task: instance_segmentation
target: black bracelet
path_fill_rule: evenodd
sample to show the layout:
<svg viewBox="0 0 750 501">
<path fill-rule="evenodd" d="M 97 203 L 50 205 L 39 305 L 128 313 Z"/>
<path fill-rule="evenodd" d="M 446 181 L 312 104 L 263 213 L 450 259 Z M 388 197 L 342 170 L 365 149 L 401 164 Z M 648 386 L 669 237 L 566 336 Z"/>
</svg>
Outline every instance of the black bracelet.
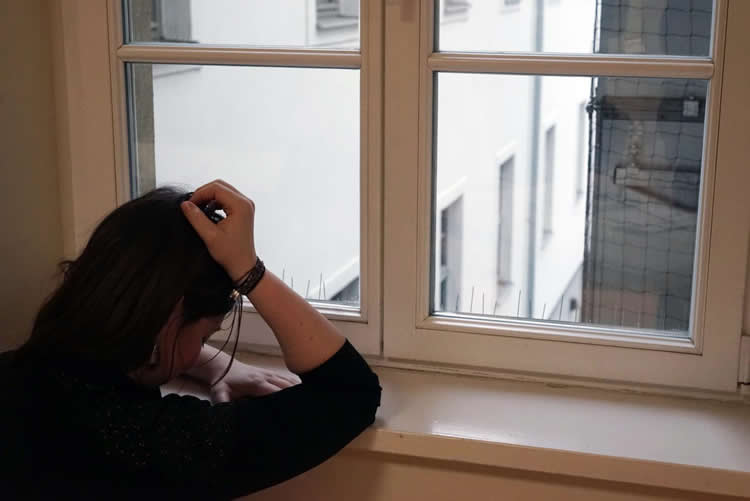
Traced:
<svg viewBox="0 0 750 501">
<path fill-rule="evenodd" d="M 264 275 L 265 271 L 265 266 L 263 262 L 260 258 L 257 258 L 255 265 L 238 281 L 238 285 L 236 285 L 236 290 L 239 294 L 247 296 L 253 291 Z"/>
</svg>

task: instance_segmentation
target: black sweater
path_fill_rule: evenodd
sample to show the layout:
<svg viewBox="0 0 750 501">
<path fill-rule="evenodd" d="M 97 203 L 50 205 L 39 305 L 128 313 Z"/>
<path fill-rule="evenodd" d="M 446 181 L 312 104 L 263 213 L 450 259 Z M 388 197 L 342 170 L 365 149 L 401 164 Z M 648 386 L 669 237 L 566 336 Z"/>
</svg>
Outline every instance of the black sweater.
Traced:
<svg viewBox="0 0 750 501">
<path fill-rule="evenodd" d="M 269 395 L 213 405 L 196 397 L 171 395 L 162 398 L 158 389 L 141 387 L 125 375 L 96 364 L 57 357 L 39 357 L 17 362 L 10 351 L 0 357 L 0 378 L 3 388 L 0 480 L 4 497 L 10 492 L 24 499 L 46 496 L 110 499 L 154 498 L 225 499 L 244 495 L 292 478 L 333 456 L 373 422 L 381 391 L 377 377 L 348 341 L 329 361 L 301 376 L 302 383 Z"/>
</svg>

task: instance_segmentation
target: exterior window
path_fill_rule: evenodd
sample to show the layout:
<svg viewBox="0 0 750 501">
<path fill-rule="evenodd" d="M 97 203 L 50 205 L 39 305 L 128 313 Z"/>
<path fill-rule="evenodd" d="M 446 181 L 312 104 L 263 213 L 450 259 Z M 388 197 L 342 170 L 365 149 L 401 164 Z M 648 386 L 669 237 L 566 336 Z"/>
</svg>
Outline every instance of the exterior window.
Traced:
<svg viewBox="0 0 750 501">
<path fill-rule="evenodd" d="M 544 137 L 544 170 L 543 193 L 543 238 L 543 244 L 546 244 L 553 232 L 554 209 L 555 197 L 555 173 L 556 151 L 556 130 L 553 125 L 546 130 Z"/>
<path fill-rule="evenodd" d="M 151 9 L 151 39 L 160 42 L 175 42 L 179 43 L 192 42 L 190 26 L 190 2 L 187 0 L 152 0 Z"/>
<path fill-rule="evenodd" d="M 327 31 L 356 28 L 359 22 L 359 16 L 360 0 L 316 0 L 317 16 L 316 26 L 319 31 Z"/>
<path fill-rule="evenodd" d="M 512 271 L 513 213 L 514 171 L 514 156 L 502 163 L 499 169 L 498 206 L 498 254 L 497 265 L 498 299 L 496 303 L 508 293 L 512 285 Z"/>
<path fill-rule="evenodd" d="M 358 276 L 348 284 L 342 289 L 331 297 L 331 301 L 337 302 L 346 303 L 357 305 L 359 300 L 359 293 L 360 281 Z"/>
<path fill-rule="evenodd" d="M 444 2 L 443 11 L 444 15 L 448 16 L 452 15 L 461 14 L 465 14 L 471 7 L 471 3 L 467 0 L 443 0 Z"/>
<path fill-rule="evenodd" d="M 463 206 L 463 196 L 459 198 L 440 212 L 440 232 L 439 245 L 440 249 L 439 284 L 439 301 L 438 310 L 443 311 L 460 311 L 460 301 L 462 254 Z"/>
</svg>

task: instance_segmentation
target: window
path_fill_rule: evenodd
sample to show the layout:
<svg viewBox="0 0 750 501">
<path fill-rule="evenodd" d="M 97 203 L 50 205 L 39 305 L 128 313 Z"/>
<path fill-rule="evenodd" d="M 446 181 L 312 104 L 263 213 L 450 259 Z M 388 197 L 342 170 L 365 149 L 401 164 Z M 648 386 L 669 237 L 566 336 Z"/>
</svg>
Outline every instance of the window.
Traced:
<svg viewBox="0 0 750 501">
<path fill-rule="evenodd" d="M 333 301 L 352 304 L 352 305 L 357 306 L 359 299 L 359 278 L 355 278 L 342 289 L 331 297 L 332 302 Z M 321 277 L 321 285 L 322 295 L 318 298 L 325 298 L 325 287 Z"/>
<path fill-rule="evenodd" d="M 557 379 L 591 380 L 728 393 L 736 391 L 742 300 L 747 257 L 750 206 L 744 192 L 750 175 L 741 163 L 745 141 L 736 124 L 749 99 L 737 77 L 747 36 L 742 20 L 730 13 L 747 7 L 724 0 L 663 1 L 657 6 L 634 0 L 523 2 L 517 10 L 505 2 L 361 2 L 357 17 L 345 2 L 299 0 L 281 10 L 272 2 L 182 1 L 189 9 L 167 15 L 169 1 L 131 0 L 122 7 L 87 3 L 88 23 L 59 22 L 82 44 L 65 44 L 66 60 L 81 62 L 66 74 L 66 88 L 81 90 L 68 96 L 71 189 L 77 200 L 70 219 L 73 242 L 79 242 L 93 220 L 134 194 L 164 182 L 196 183 L 224 176 L 258 200 L 258 248 L 271 269 L 334 321 L 357 346 L 370 355 Z M 246 345 L 268 345 L 272 337 L 251 309 L 247 311 L 241 336 Z M 357 28 L 320 27 L 325 18 L 357 18 Z M 82 50 L 109 42 L 107 58 Z M 91 110 L 112 110 L 112 121 L 102 113 L 90 124 Z M 555 229 L 545 243 L 545 229 Z"/>
<path fill-rule="evenodd" d="M 501 164 L 499 169 L 498 208 L 497 279 L 498 289 L 493 312 L 497 313 L 497 308 L 506 297 L 513 284 L 512 276 L 513 226 L 514 157 L 512 156 Z"/>
<path fill-rule="evenodd" d="M 311 49 L 330 48 L 357 50 L 360 45 L 359 21 L 360 17 L 360 0 L 291 0 L 286 5 L 279 2 L 237 2 L 226 0 L 124 0 L 124 27 L 130 43 L 154 42 L 159 43 L 180 43 L 189 42 L 225 46 L 252 46 L 257 48 L 284 47 L 303 47 Z"/>
<path fill-rule="evenodd" d="M 467 12 L 471 7 L 471 3 L 466 0 L 443 0 L 443 9 L 444 15 L 448 15 L 463 14 Z"/>
<path fill-rule="evenodd" d="M 440 211 L 439 250 L 439 258 L 438 281 L 439 296 L 437 308 L 440 311 L 460 311 L 462 267 L 463 263 L 462 254 L 463 240 L 462 236 L 463 216 L 463 197 L 459 197 L 448 206 Z"/>
<path fill-rule="evenodd" d="M 551 126 L 546 131 L 544 137 L 544 171 L 543 194 L 543 243 L 547 243 L 551 237 L 553 232 L 554 196 L 556 190 L 555 181 L 556 140 L 556 134 L 555 127 Z"/>
<path fill-rule="evenodd" d="M 151 25 L 153 40 L 165 42 L 191 42 L 191 11 L 189 2 L 179 2 L 160 0 L 153 0 L 152 5 L 152 21 Z"/>
<path fill-rule="evenodd" d="M 316 0 L 317 16 L 316 28 L 320 31 L 349 29 L 357 27 L 359 19 L 359 0 Z"/>
<path fill-rule="evenodd" d="M 385 317 L 384 345 L 387 356 L 516 371 L 531 371 L 647 383 L 734 389 L 737 380 L 736 363 L 717 354 L 724 349 L 736 358 L 739 330 L 712 337 L 708 319 L 724 308 L 706 295 L 709 248 L 723 245 L 700 231 L 700 209 L 716 202 L 705 188 L 721 167 L 712 155 L 719 102 L 718 46 L 711 41 L 720 32 L 722 7 L 711 2 L 671 2 L 646 8 L 640 2 L 562 1 L 526 4 L 528 16 L 508 16 L 475 3 L 462 24 L 431 23 L 430 10 L 422 9 L 422 24 L 403 20 L 398 9 L 390 9 L 388 47 L 398 48 L 400 65 L 392 67 L 386 85 L 386 145 L 399 149 L 386 168 L 386 192 L 393 216 L 386 210 L 386 253 L 416 247 L 417 264 L 392 262 L 385 268 Z M 440 193 L 459 176 L 465 176 L 462 237 L 465 256 L 458 310 L 431 308 L 429 299 L 442 296 L 430 272 L 440 265 L 439 205 Z M 495 153 L 500 145 L 513 141 L 517 144 L 513 164 L 513 224 L 507 239 L 499 216 L 497 233 L 487 231 L 503 203 L 498 195 Z M 497 283 L 510 268 L 511 290 L 503 301 Z M 483 295 L 494 306 L 482 309 Z"/>
<path fill-rule="evenodd" d="M 124 42 L 116 55 L 122 67 L 127 112 L 123 115 L 129 138 L 128 176 L 122 177 L 129 197 L 159 186 L 172 183 L 192 188 L 216 178 L 226 179 L 252 198 L 268 216 L 256 222 L 256 243 L 268 269 L 331 317 L 341 321 L 343 330 L 364 352 L 379 353 L 379 317 L 369 313 L 379 311 L 379 255 L 369 249 L 377 241 L 378 215 L 372 212 L 378 199 L 377 170 L 366 168 L 380 153 L 367 145 L 380 142 L 376 116 L 369 116 L 370 102 L 376 110 L 382 91 L 377 85 L 376 55 L 379 49 L 368 45 L 382 20 L 374 10 L 370 19 L 373 28 L 362 35 L 362 49 L 341 50 L 348 45 L 359 46 L 359 1 L 315 2 L 313 10 L 305 6 L 290 18 L 288 8 L 272 3 L 192 2 L 131 0 L 125 3 Z M 248 312 L 251 326 L 242 341 L 255 344 L 274 344 L 270 332 L 256 315 Z M 195 39 L 189 50 L 177 43 L 187 41 L 173 37 L 147 35 L 143 27 L 155 25 L 163 33 L 189 30 Z M 232 61 L 222 59 L 223 43 L 231 47 Z M 311 22 L 330 35 L 309 30 Z M 154 17 L 140 15 L 153 8 Z M 288 50 L 282 46 L 297 46 L 303 50 Z"/>
</svg>

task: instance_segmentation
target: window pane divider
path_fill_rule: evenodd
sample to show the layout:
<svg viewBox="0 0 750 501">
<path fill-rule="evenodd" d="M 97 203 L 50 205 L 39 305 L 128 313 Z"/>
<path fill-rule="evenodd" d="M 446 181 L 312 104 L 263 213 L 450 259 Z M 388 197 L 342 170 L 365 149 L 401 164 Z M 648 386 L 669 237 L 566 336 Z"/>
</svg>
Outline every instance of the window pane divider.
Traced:
<svg viewBox="0 0 750 501">
<path fill-rule="evenodd" d="M 708 58 L 658 58 L 638 56 L 547 55 L 536 54 L 524 55 L 497 55 L 468 53 L 464 54 L 450 53 L 432 53 L 427 60 L 428 67 L 433 71 L 552 75 L 597 76 L 650 77 L 710 79 L 714 74 L 714 62 Z"/>
<path fill-rule="evenodd" d="M 361 67 L 361 54 L 357 51 L 326 50 L 270 49 L 249 48 L 241 47 L 193 46 L 161 44 L 127 44 L 119 47 L 116 52 L 119 60 L 126 62 L 169 63 L 178 64 L 214 64 L 316 68 L 346 68 L 357 69 Z"/>
</svg>

